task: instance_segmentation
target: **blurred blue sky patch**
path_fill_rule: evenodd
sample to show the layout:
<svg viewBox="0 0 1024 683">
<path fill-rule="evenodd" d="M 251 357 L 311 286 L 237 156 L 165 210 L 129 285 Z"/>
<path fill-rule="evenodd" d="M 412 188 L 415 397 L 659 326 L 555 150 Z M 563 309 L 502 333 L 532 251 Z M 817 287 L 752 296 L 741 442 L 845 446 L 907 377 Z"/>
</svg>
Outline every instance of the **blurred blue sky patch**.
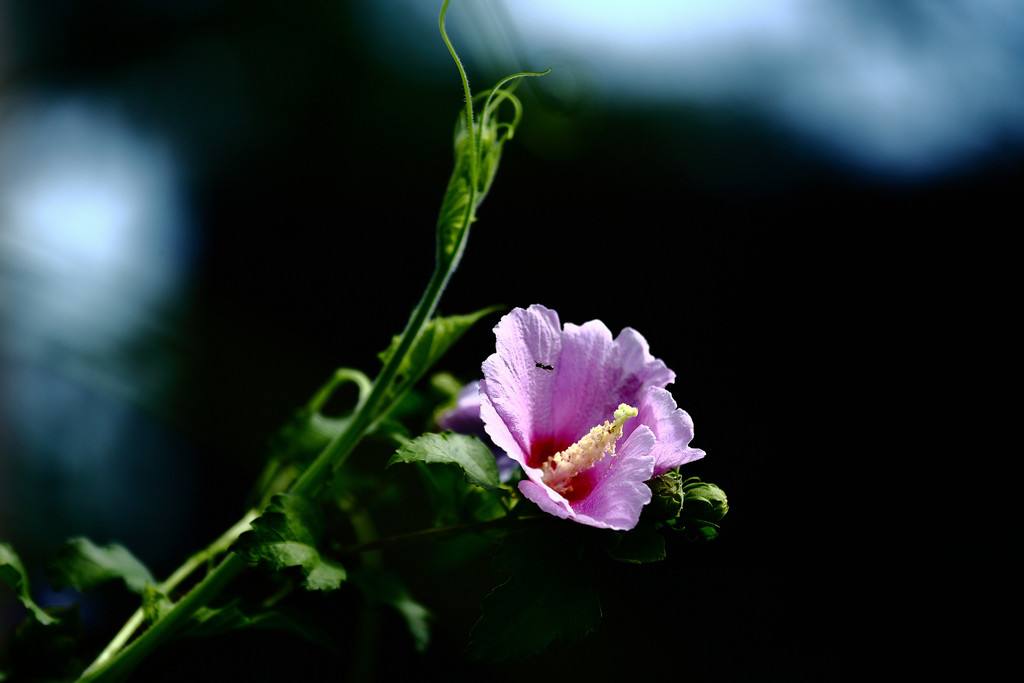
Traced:
<svg viewBox="0 0 1024 683">
<path fill-rule="evenodd" d="M 544 68 L 584 70 L 589 81 L 597 85 L 611 106 L 627 107 L 655 103 L 742 106 L 793 132 L 845 163 L 874 172 L 902 176 L 925 176 L 952 171 L 998 154 L 1003 144 L 1019 144 L 1024 134 L 1024 4 L 1018 0 L 910 0 L 896 3 L 883 0 L 836 0 L 826 3 L 803 0 L 646 0 L 629 4 L 610 0 L 515 0 L 460 0 L 449 13 L 452 32 L 464 53 L 478 64 L 498 68 Z M 421 36 L 436 19 L 436 4 L 417 0 L 363 0 L 382 58 L 404 60 L 416 50 L 421 61 L 446 68 L 444 51 L 411 36 Z"/>
</svg>

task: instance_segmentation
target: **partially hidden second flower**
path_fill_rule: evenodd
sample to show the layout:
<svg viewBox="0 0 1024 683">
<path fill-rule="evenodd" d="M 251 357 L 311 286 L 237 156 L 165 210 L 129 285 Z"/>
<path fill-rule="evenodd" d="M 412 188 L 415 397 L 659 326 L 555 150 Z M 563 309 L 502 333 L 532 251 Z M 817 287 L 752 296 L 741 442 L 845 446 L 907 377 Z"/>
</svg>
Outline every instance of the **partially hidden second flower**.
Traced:
<svg viewBox="0 0 1024 683">
<path fill-rule="evenodd" d="M 581 325 L 561 324 L 556 312 L 538 304 L 525 309 L 515 308 L 494 327 L 497 349 L 483 364 L 484 380 L 479 383 L 480 420 L 493 443 L 521 466 L 527 477 L 518 484 L 522 494 L 548 513 L 595 527 L 624 530 L 633 528 L 652 494 L 645 482 L 680 465 L 704 457 L 704 451 L 688 447 L 693 435 L 693 423 L 665 388 L 676 376 L 662 361 L 651 356 L 646 340 L 635 330 L 625 327 L 616 338 L 602 322 L 595 320 Z"/>
<path fill-rule="evenodd" d="M 495 457 L 501 483 L 507 483 L 519 468 L 518 463 L 510 458 L 504 451 L 494 445 L 486 433 L 480 414 L 479 381 L 473 381 L 463 387 L 455 398 L 455 404 L 438 415 L 436 420 L 438 425 L 441 429 L 478 437 L 490 447 Z"/>
</svg>

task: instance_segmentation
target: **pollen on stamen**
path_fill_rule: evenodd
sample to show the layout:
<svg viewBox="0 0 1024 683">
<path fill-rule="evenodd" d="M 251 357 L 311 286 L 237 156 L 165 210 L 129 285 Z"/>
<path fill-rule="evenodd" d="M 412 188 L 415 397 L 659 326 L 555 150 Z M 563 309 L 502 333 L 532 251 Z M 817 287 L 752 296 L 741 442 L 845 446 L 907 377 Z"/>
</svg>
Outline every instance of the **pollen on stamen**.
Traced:
<svg viewBox="0 0 1024 683">
<path fill-rule="evenodd" d="M 613 413 L 614 422 L 606 422 L 591 429 L 589 433 L 568 448 L 553 455 L 540 466 L 543 472 L 542 479 L 547 485 L 560 494 L 564 495 L 572 491 L 572 481 L 579 474 L 593 467 L 607 455 L 615 456 L 616 441 L 622 436 L 623 426 L 626 420 L 639 414 L 637 409 L 624 403 Z"/>
</svg>

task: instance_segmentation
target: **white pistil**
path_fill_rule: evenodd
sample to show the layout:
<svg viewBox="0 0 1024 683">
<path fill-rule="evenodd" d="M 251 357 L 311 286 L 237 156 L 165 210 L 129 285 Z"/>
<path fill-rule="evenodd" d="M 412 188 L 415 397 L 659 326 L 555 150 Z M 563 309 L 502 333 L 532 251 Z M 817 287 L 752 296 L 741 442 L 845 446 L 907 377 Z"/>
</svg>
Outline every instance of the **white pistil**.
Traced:
<svg viewBox="0 0 1024 683">
<path fill-rule="evenodd" d="M 606 421 L 601 425 L 596 426 L 580 440 L 564 450 L 552 455 L 541 466 L 543 473 L 542 479 L 547 485 L 560 494 L 564 495 L 572 491 L 574 478 L 579 474 L 593 467 L 607 455 L 615 456 L 616 441 L 622 436 L 623 425 L 626 420 L 639 414 L 637 409 L 622 403 L 614 413 L 614 422 L 610 423 Z"/>
</svg>

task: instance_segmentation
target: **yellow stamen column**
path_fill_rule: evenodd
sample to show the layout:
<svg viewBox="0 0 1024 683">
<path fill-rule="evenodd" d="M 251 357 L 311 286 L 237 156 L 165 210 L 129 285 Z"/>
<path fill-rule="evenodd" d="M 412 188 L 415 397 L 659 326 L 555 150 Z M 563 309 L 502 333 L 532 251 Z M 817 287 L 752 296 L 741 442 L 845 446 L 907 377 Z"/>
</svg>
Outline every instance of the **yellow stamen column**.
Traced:
<svg viewBox="0 0 1024 683">
<path fill-rule="evenodd" d="M 589 433 L 571 446 L 551 456 L 541 466 L 543 473 L 542 478 L 545 484 L 560 494 L 565 495 L 572 491 L 574 478 L 581 473 L 593 467 L 607 455 L 615 456 L 616 441 L 622 436 L 623 426 L 626 420 L 639 414 L 637 409 L 624 403 L 614 412 L 614 422 L 606 422 L 591 429 Z"/>
</svg>

